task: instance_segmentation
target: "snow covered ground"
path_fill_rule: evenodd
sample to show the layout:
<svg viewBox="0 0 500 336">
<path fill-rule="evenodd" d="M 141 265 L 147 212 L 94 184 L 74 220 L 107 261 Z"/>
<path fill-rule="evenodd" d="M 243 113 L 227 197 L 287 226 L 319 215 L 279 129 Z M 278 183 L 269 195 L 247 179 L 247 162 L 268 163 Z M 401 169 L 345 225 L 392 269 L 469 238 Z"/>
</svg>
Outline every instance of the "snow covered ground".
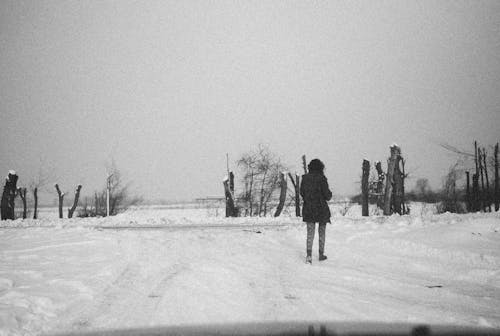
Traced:
<svg viewBox="0 0 500 336">
<path fill-rule="evenodd" d="M 359 217 L 354 207 L 345 218 L 337 214 L 327 228 L 326 251 L 329 259 L 318 263 L 316 236 L 313 266 L 305 264 L 305 226 L 295 217 L 224 219 L 222 210 L 206 209 L 171 209 L 150 207 L 136 209 L 112 218 L 59 220 L 49 216 L 38 220 L 4 221 L 0 223 L 0 335 L 35 335 L 106 329 L 220 323 L 282 321 L 356 321 L 421 323 L 500 328 L 500 214 L 437 215 L 422 208 L 412 210 L 412 216 Z"/>
</svg>

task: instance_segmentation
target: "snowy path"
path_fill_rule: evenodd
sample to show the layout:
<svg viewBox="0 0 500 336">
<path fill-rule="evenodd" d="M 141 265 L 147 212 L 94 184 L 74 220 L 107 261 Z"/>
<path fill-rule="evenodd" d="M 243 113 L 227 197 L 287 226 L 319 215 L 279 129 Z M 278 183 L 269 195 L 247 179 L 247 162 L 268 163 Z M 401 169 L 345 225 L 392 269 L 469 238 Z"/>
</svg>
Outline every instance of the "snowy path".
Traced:
<svg viewBox="0 0 500 336">
<path fill-rule="evenodd" d="M 0 233 L 0 335 L 35 334 L 41 332 L 53 332 L 150 326 L 259 321 L 363 321 L 424 323 L 500 327 L 500 216 L 494 215 L 453 216 L 449 215 L 410 219 L 388 218 L 351 219 L 339 218 L 327 228 L 327 261 L 310 266 L 304 263 L 305 229 L 302 223 L 269 225 L 269 223 L 222 226 L 137 230 L 108 230 L 85 228 L 3 228 Z"/>
</svg>

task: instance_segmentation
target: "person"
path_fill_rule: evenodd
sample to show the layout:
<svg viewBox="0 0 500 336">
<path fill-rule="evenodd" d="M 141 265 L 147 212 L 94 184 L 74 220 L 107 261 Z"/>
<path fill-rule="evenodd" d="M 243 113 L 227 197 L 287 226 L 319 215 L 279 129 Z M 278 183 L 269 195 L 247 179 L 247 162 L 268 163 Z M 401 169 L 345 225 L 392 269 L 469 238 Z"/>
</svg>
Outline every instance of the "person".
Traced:
<svg viewBox="0 0 500 336">
<path fill-rule="evenodd" d="M 312 250 L 315 231 L 315 223 L 318 223 L 319 245 L 319 261 L 326 260 L 328 256 L 324 255 L 326 223 L 330 223 L 331 213 L 327 202 L 332 198 L 332 192 L 330 191 L 327 179 L 324 174 L 324 164 L 318 159 L 312 159 L 308 166 L 309 172 L 302 176 L 302 181 L 300 187 L 300 193 L 303 199 L 303 210 L 302 208 L 303 221 L 307 223 L 306 258 L 306 263 L 312 263 Z"/>
</svg>

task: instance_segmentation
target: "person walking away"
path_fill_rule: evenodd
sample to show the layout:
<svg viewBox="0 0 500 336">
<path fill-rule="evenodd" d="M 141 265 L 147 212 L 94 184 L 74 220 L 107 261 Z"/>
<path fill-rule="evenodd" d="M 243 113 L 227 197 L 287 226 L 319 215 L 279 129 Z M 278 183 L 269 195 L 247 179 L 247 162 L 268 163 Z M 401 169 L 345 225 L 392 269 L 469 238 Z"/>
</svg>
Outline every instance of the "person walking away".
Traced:
<svg viewBox="0 0 500 336">
<path fill-rule="evenodd" d="M 315 223 L 318 223 L 319 245 L 319 261 L 328 259 L 324 253 L 326 229 L 326 223 L 330 223 L 331 213 L 327 202 L 332 198 L 332 192 L 330 191 L 327 179 L 324 174 L 324 164 L 318 159 L 312 159 L 308 166 L 309 172 L 302 176 L 302 181 L 300 187 L 300 193 L 303 199 L 303 207 L 302 212 L 303 216 L 303 220 L 307 225 L 306 254 L 307 252 L 306 263 L 312 264 L 312 250 L 315 232 Z"/>
</svg>

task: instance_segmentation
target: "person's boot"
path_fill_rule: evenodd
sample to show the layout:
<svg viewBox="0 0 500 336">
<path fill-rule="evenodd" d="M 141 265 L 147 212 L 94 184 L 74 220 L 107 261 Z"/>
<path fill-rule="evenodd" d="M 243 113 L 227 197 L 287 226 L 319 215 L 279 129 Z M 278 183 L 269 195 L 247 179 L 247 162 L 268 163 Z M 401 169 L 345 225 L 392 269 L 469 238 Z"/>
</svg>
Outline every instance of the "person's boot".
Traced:
<svg viewBox="0 0 500 336">
<path fill-rule="evenodd" d="M 312 264 L 312 252 L 311 250 L 307 250 L 306 263 Z"/>
<path fill-rule="evenodd" d="M 321 250 L 319 253 L 319 261 L 322 261 L 327 259 L 327 257 Z"/>
</svg>

